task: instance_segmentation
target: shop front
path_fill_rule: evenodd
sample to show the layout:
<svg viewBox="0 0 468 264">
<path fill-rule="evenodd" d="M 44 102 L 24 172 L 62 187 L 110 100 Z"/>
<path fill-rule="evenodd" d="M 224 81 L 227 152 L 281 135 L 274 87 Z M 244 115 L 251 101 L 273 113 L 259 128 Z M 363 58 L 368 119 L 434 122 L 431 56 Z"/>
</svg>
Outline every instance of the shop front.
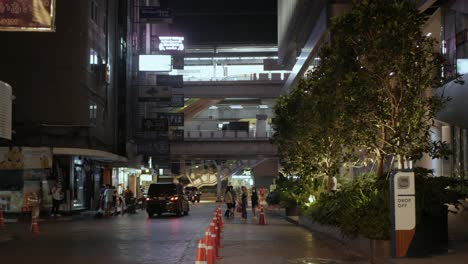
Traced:
<svg viewBox="0 0 468 264">
<path fill-rule="evenodd" d="M 28 147 L 13 146 L 9 147 L 0 147 L 0 205 L 6 213 L 18 213 L 31 211 L 32 207 L 39 203 L 42 209 L 51 207 L 50 184 L 50 180 L 52 168 L 52 152 L 50 148 L 44 147 L 36 148 Z"/>
</svg>

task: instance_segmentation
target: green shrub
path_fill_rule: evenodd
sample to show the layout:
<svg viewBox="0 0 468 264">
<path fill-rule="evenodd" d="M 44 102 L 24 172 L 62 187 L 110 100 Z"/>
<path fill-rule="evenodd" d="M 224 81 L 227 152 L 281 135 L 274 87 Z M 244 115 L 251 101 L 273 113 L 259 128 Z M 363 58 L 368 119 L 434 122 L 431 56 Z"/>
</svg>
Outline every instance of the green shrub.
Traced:
<svg viewBox="0 0 468 264">
<path fill-rule="evenodd" d="M 390 205 L 389 182 L 385 179 L 378 179 L 373 175 L 363 175 L 358 178 L 343 185 L 335 194 L 331 193 L 323 193 L 316 202 L 306 211 L 306 215 L 318 223 L 322 224 L 335 226 L 339 228 L 344 236 L 354 237 L 360 235 L 372 239 L 390 239 L 391 226 L 390 211 Z M 458 200 L 466 197 L 466 193 L 460 191 L 466 190 L 466 186 L 460 184 L 460 180 L 456 178 L 444 177 L 433 177 L 431 171 L 418 168 L 415 168 L 416 194 L 416 208 L 417 224 L 425 217 L 436 216 L 443 212 L 442 208 L 449 204 L 456 206 L 460 205 Z"/>
<path fill-rule="evenodd" d="M 389 195 L 388 186 L 388 182 L 384 179 L 378 179 L 373 175 L 364 175 L 343 185 L 337 193 L 323 193 L 316 202 L 306 212 L 313 220 L 321 224 L 334 226 L 338 227 L 345 236 L 353 237 L 360 235 L 373 239 L 390 239 L 390 233 Z"/>
</svg>

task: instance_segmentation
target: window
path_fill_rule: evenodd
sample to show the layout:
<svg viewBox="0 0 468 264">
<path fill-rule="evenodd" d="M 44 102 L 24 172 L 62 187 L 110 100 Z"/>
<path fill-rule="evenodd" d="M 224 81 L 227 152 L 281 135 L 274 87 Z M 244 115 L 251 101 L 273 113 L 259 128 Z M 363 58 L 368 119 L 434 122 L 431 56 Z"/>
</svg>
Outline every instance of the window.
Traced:
<svg viewBox="0 0 468 264">
<path fill-rule="evenodd" d="M 97 24 L 98 12 L 98 7 L 95 1 L 91 1 L 90 14 L 90 16 L 91 20 Z"/>
<path fill-rule="evenodd" d="M 89 106 L 89 109 L 90 121 L 92 124 L 96 124 L 97 114 L 97 104 L 93 102 L 91 102 Z"/>
<path fill-rule="evenodd" d="M 95 65 L 99 64 L 98 54 L 97 53 L 94 49 L 90 49 L 90 65 Z"/>
</svg>

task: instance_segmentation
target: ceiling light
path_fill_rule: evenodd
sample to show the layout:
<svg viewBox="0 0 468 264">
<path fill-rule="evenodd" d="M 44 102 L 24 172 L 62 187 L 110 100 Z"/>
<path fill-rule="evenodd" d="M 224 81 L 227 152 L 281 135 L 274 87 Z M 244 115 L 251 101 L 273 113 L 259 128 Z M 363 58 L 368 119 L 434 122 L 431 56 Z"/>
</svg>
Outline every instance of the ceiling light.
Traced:
<svg viewBox="0 0 468 264">
<path fill-rule="evenodd" d="M 269 105 L 259 105 L 259 108 L 264 109 L 270 108 L 267 106 Z"/>
<path fill-rule="evenodd" d="M 230 105 L 230 108 L 233 109 L 243 109 L 243 106 L 241 105 Z"/>
</svg>

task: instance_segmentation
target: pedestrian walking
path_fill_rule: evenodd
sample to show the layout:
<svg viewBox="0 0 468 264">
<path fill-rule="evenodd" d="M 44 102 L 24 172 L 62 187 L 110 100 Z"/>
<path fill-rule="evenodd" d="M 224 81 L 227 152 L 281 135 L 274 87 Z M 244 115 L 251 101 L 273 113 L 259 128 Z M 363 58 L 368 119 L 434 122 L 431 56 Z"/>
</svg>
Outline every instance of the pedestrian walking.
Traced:
<svg viewBox="0 0 468 264">
<path fill-rule="evenodd" d="M 55 217 L 56 216 L 60 216 L 59 211 L 59 207 L 61 203 L 64 198 L 64 195 L 61 184 L 57 182 L 56 182 L 51 189 L 52 199 L 52 205 L 51 216 Z"/>
<path fill-rule="evenodd" d="M 107 185 L 103 184 L 100 189 L 99 194 L 99 198 L 98 213 L 103 213 L 101 212 L 105 210 L 106 203 L 105 194 L 106 186 Z"/>
<path fill-rule="evenodd" d="M 246 222 L 247 219 L 247 213 L 248 197 L 247 188 L 244 186 L 242 186 L 241 189 L 242 194 L 241 199 L 242 217 Z"/>
<path fill-rule="evenodd" d="M 229 218 L 231 215 L 231 210 L 233 207 L 233 199 L 231 191 L 232 186 L 227 186 L 226 191 L 224 197 L 224 202 L 226 203 L 227 207 L 227 209 L 224 215 L 225 217 Z"/>
<path fill-rule="evenodd" d="M 256 218 L 256 210 L 258 206 L 258 202 L 259 198 L 258 196 L 256 186 L 252 187 L 251 199 L 252 207 L 253 217 Z"/>
<path fill-rule="evenodd" d="M 105 208 L 106 216 L 110 216 L 111 210 L 112 212 L 113 198 L 113 190 L 110 185 L 106 185 L 106 188 L 104 194 L 106 205 L 105 203 Z"/>
<path fill-rule="evenodd" d="M 235 191 L 233 186 L 231 186 L 233 185 L 229 186 L 229 190 L 232 196 L 232 206 L 233 210 L 231 212 L 231 216 L 234 217 L 234 213 L 236 209 L 237 199 L 237 195 L 236 191 Z"/>
</svg>

